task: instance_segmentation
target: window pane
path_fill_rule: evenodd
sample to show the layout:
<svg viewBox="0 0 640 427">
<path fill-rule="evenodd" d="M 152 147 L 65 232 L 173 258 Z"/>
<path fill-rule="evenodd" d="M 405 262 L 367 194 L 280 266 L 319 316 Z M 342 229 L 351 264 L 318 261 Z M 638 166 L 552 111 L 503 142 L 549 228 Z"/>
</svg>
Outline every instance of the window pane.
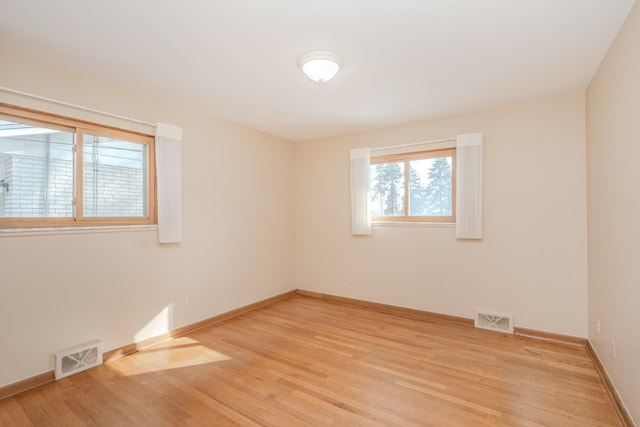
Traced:
<svg viewBox="0 0 640 427">
<path fill-rule="evenodd" d="M 74 133 L 66 132 L 28 124 L 0 120 L 0 217 L 22 218 L 35 217 L 71 217 L 73 213 L 73 150 Z"/>
<path fill-rule="evenodd" d="M 404 162 L 397 162 L 395 163 L 384 163 L 371 165 L 370 170 L 370 202 L 372 215 L 377 216 L 404 216 Z"/>
<path fill-rule="evenodd" d="M 412 216 L 450 216 L 453 214 L 452 203 L 452 157 L 440 157 L 427 159 L 415 160 L 409 162 L 409 214 Z"/>
<path fill-rule="evenodd" d="M 147 211 L 146 200 L 146 145 L 107 137 L 84 134 L 83 139 L 83 213 L 85 217 L 139 217 L 146 216 Z"/>
</svg>

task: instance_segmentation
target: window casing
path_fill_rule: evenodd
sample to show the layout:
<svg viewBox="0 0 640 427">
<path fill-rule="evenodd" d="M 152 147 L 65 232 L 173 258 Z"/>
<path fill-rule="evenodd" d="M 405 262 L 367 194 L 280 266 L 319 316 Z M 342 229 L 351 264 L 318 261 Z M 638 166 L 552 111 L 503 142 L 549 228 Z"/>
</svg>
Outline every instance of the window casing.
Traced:
<svg viewBox="0 0 640 427">
<path fill-rule="evenodd" d="M 136 225 L 156 224 L 155 152 L 153 136 L 16 107 L 0 103 L 0 228 Z"/>
<path fill-rule="evenodd" d="M 388 221 L 405 222 L 455 222 L 455 184 L 456 148 L 414 152 L 371 157 L 369 200 L 373 221 L 384 222 Z"/>
</svg>

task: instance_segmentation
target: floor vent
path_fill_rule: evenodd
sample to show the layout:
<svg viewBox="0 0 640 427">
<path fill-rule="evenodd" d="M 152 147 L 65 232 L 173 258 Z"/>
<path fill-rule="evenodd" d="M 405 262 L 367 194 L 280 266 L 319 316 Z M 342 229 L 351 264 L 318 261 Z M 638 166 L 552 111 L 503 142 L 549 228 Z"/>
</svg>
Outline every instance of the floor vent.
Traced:
<svg viewBox="0 0 640 427">
<path fill-rule="evenodd" d="M 475 320 L 474 321 L 475 327 L 480 328 L 501 332 L 509 333 L 513 333 L 513 314 L 504 314 L 480 310 L 476 310 Z"/>
<path fill-rule="evenodd" d="M 101 341 L 94 341 L 84 345 L 69 349 L 55 354 L 55 379 L 60 379 L 68 376 L 102 364 L 103 357 L 102 350 Z"/>
</svg>

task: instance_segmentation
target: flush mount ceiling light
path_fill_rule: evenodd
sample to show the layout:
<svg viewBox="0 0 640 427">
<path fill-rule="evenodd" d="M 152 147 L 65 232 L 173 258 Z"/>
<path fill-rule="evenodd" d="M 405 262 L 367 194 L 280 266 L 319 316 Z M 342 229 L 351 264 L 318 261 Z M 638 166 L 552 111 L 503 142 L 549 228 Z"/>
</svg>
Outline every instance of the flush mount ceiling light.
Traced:
<svg viewBox="0 0 640 427">
<path fill-rule="evenodd" d="M 321 85 L 329 81 L 336 75 L 342 64 L 342 60 L 339 55 L 332 52 L 324 51 L 312 51 L 300 57 L 299 64 L 303 72 L 308 78 Z"/>
</svg>

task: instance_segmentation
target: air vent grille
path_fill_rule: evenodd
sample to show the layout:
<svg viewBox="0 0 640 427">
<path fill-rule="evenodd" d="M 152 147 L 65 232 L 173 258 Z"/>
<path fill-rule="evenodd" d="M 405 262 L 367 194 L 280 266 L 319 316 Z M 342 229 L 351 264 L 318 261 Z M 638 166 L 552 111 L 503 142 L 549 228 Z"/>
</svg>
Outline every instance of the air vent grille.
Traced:
<svg viewBox="0 0 640 427">
<path fill-rule="evenodd" d="M 103 354 L 102 355 L 101 341 L 93 341 L 93 342 L 57 353 L 55 356 L 55 378 L 60 379 L 65 377 L 85 370 L 98 365 L 102 364 Z"/>
<path fill-rule="evenodd" d="M 475 327 L 496 331 L 508 333 L 513 333 L 513 315 L 511 314 L 496 313 L 483 310 L 476 310 L 475 321 Z"/>
</svg>

